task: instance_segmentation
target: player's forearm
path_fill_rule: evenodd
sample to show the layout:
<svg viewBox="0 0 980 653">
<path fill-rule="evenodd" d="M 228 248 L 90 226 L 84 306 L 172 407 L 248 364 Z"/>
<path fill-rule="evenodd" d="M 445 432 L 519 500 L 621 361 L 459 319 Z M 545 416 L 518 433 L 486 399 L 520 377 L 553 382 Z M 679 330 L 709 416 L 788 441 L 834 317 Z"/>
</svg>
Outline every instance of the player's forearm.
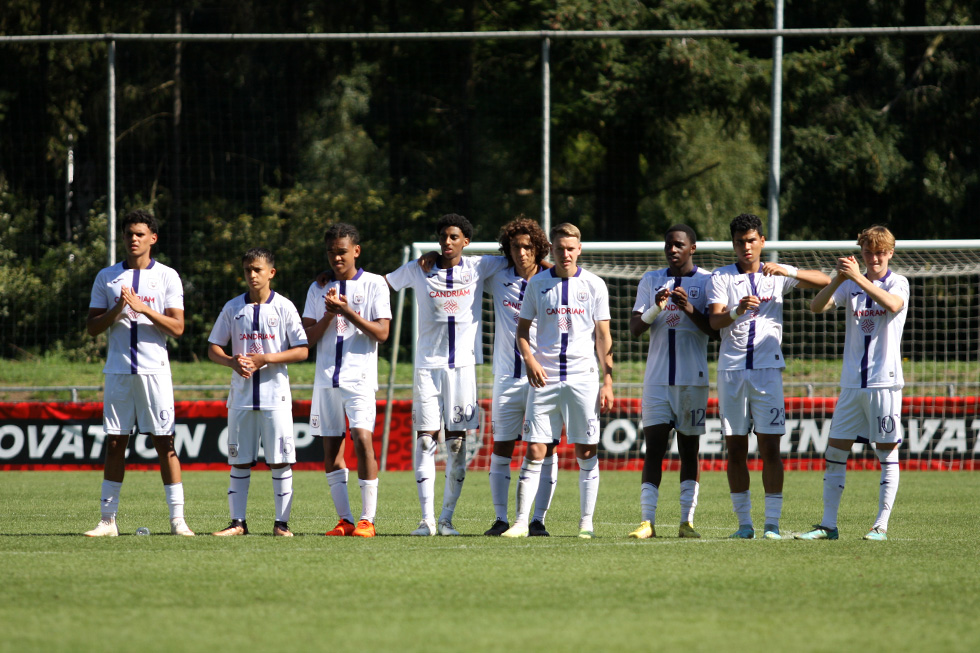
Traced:
<svg viewBox="0 0 980 653">
<path fill-rule="evenodd" d="M 870 296 L 873 301 L 886 310 L 892 313 L 900 311 L 904 306 L 904 300 L 900 297 L 889 292 L 877 286 L 862 275 L 857 282 L 860 287 Z"/>
<path fill-rule="evenodd" d="M 714 330 L 720 330 L 729 326 L 734 323 L 735 319 L 730 314 L 729 310 L 724 306 L 720 304 L 712 304 L 709 308 L 710 312 L 708 318 L 710 327 Z M 736 306 L 736 311 L 739 306 Z"/>
<path fill-rule="evenodd" d="M 211 342 L 208 349 L 208 356 L 211 361 L 224 366 L 229 367 L 233 367 L 233 358 L 225 353 L 222 347 Z"/>
<path fill-rule="evenodd" d="M 831 278 L 824 273 L 818 270 L 805 270 L 801 269 L 797 271 L 797 277 L 800 287 L 806 289 L 819 289 L 828 286 L 831 282 Z"/>
<path fill-rule="evenodd" d="M 184 333 L 184 327 L 183 313 L 181 310 L 180 315 L 168 315 L 159 313 L 148 307 L 141 313 L 148 318 L 158 329 L 166 335 L 171 337 L 178 338 Z"/>
<path fill-rule="evenodd" d="M 262 354 L 262 365 L 277 364 L 286 364 L 304 361 L 308 356 L 308 346 L 300 346 L 293 347 L 281 352 Z"/>
<path fill-rule="evenodd" d="M 367 320 L 357 313 L 352 310 L 346 318 L 364 333 L 368 335 L 380 343 L 384 343 L 388 339 L 390 319 Z"/>
<path fill-rule="evenodd" d="M 707 315 L 693 308 L 690 313 L 687 313 L 688 316 L 698 329 L 707 335 L 712 339 L 718 339 L 720 336 L 718 330 L 713 328 Z"/>
<path fill-rule="evenodd" d="M 821 289 L 814 297 L 811 301 L 810 307 L 812 312 L 817 313 L 821 313 L 827 311 L 833 304 L 833 295 L 845 279 L 842 275 L 837 274 L 828 285 Z"/>
<path fill-rule="evenodd" d="M 112 308 L 95 315 L 90 314 L 86 321 L 87 332 L 92 336 L 96 336 L 110 328 L 120 315 L 123 307 L 121 302 Z"/>
<path fill-rule="evenodd" d="M 315 343 L 321 339 L 328 328 L 331 320 L 335 317 L 329 313 L 317 322 L 311 318 L 303 318 L 302 321 L 304 327 L 308 342 Z"/>
<path fill-rule="evenodd" d="M 635 337 L 639 337 L 651 327 L 651 324 L 646 323 L 641 317 L 642 314 L 638 312 L 634 312 L 631 317 L 629 325 L 630 332 Z"/>
</svg>

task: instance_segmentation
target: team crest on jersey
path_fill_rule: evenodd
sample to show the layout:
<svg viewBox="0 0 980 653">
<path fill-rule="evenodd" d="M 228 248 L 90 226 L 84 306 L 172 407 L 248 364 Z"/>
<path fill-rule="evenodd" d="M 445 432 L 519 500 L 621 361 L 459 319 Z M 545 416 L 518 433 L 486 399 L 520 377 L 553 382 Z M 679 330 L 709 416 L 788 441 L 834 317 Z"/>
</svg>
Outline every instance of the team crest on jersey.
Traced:
<svg viewBox="0 0 980 653">
<path fill-rule="evenodd" d="M 310 424 L 312 428 L 319 428 L 319 416 L 315 414 L 311 415 L 311 419 Z"/>
<path fill-rule="evenodd" d="M 696 286 L 691 287 L 686 289 L 688 294 L 689 298 L 694 299 L 699 298 L 700 294 L 700 287 Z"/>
<path fill-rule="evenodd" d="M 861 329 L 864 333 L 869 334 L 873 332 L 875 328 L 875 324 L 873 320 L 869 319 L 864 319 L 861 324 Z"/>
<path fill-rule="evenodd" d="M 468 284 L 472 283 L 473 279 L 472 271 L 467 270 L 463 270 L 460 275 L 460 281 L 464 284 Z"/>
<path fill-rule="evenodd" d="M 759 290 L 765 292 L 765 294 L 770 294 L 773 292 L 775 285 L 775 281 L 771 278 L 763 277 L 759 285 Z"/>
<path fill-rule="evenodd" d="M 588 291 L 583 288 L 577 290 L 576 297 L 578 301 L 583 302 L 588 299 Z"/>
<path fill-rule="evenodd" d="M 267 319 L 268 325 L 272 328 L 278 327 L 279 319 L 278 315 L 269 315 Z"/>
<path fill-rule="evenodd" d="M 363 293 L 357 292 L 352 297 L 352 303 L 356 305 L 360 305 L 364 303 L 365 297 Z"/>
<path fill-rule="evenodd" d="M 148 283 L 148 287 L 152 290 L 156 290 L 157 289 L 159 285 L 159 281 L 158 280 L 154 278 L 155 279 L 150 279 Z"/>
</svg>

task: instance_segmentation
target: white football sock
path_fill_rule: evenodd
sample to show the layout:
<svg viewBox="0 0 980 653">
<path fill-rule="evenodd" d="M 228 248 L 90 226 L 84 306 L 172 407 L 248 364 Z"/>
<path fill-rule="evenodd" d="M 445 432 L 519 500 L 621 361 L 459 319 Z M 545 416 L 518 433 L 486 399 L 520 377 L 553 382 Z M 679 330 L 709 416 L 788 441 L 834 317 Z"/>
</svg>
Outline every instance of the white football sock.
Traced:
<svg viewBox="0 0 980 653">
<path fill-rule="evenodd" d="M 435 466 L 436 441 L 430 436 L 422 435 L 417 438 L 416 447 L 415 474 L 422 519 L 428 522 L 434 521 L 434 487 L 436 471 Z"/>
<path fill-rule="evenodd" d="M 465 438 L 451 438 L 446 441 L 447 452 L 445 485 L 444 492 L 444 499 L 439 521 L 451 522 L 466 476 L 466 461 Z"/>
<path fill-rule="evenodd" d="M 510 467 L 511 460 L 507 457 L 491 454 L 490 460 L 489 479 L 492 500 L 496 519 L 508 522 L 508 499 L 511 476 Z"/>
<path fill-rule="evenodd" d="M 122 482 L 109 481 L 104 479 L 101 486 L 101 496 L 100 505 L 102 520 L 107 521 L 111 521 L 115 520 L 118 509 L 118 504 L 122 486 Z"/>
<path fill-rule="evenodd" d="M 641 486 L 640 507 L 641 505 L 641 521 L 648 521 L 654 526 L 656 522 L 656 513 L 659 496 L 659 488 L 651 483 L 645 481 Z"/>
<path fill-rule="evenodd" d="M 828 446 L 825 456 L 826 464 L 825 474 L 823 478 L 823 504 L 824 510 L 820 526 L 831 529 L 837 528 L 839 508 L 845 486 L 846 464 L 850 451 Z"/>
<path fill-rule="evenodd" d="M 515 524 L 527 524 L 532 500 L 537 494 L 541 476 L 543 461 L 536 461 L 525 458 L 520 471 L 517 489 L 517 513 L 515 519 Z"/>
<path fill-rule="evenodd" d="M 369 521 L 373 523 L 376 517 L 378 489 L 379 479 L 367 480 L 362 480 L 360 478 L 358 482 L 361 493 L 362 503 L 362 513 L 360 519 Z"/>
<path fill-rule="evenodd" d="M 552 456 L 546 457 L 543 461 L 538 489 L 535 498 L 535 506 L 534 515 L 532 521 L 538 521 L 543 524 L 548 510 L 549 510 L 555 492 L 558 479 L 558 456 L 555 452 Z"/>
<path fill-rule="evenodd" d="M 233 467 L 230 472 L 230 476 L 228 493 L 228 497 L 230 516 L 231 520 L 245 520 L 246 518 L 248 495 L 250 484 L 251 469 L 242 469 Z"/>
<path fill-rule="evenodd" d="M 275 511 L 275 521 L 288 522 L 291 513 L 292 495 L 292 479 L 293 475 L 291 466 L 288 465 L 280 468 L 273 468 L 271 472 L 273 484 Z"/>
<path fill-rule="evenodd" d="M 750 490 L 742 492 L 730 493 L 734 513 L 736 514 L 739 526 L 753 526 L 751 511 L 751 501 Z"/>
<path fill-rule="evenodd" d="M 580 530 L 593 530 L 593 519 L 600 479 L 597 455 L 587 459 L 577 458 L 580 470 L 579 478 L 580 490 L 580 509 L 581 513 Z"/>
<path fill-rule="evenodd" d="M 350 503 L 348 491 L 348 485 L 349 471 L 346 467 L 326 474 L 325 473 L 331 496 L 337 512 L 338 518 L 354 524 Z"/>
<path fill-rule="evenodd" d="M 888 451 L 875 450 L 881 465 L 881 479 L 879 493 L 879 512 L 874 524 L 875 528 L 887 531 L 890 514 L 897 494 L 900 473 L 898 447 Z"/>
<path fill-rule="evenodd" d="M 685 480 L 680 483 L 680 508 L 681 522 L 693 523 L 695 510 L 698 502 L 699 490 L 699 483 L 694 480 Z"/>
<path fill-rule="evenodd" d="M 168 485 L 164 485 L 165 495 L 170 514 L 170 519 L 184 518 L 184 496 L 182 483 L 175 483 Z"/>
<path fill-rule="evenodd" d="M 765 517 L 764 524 L 769 525 L 773 525 L 778 528 L 781 515 L 783 500 L 783 495 L 780 491 L 779 493 L 765 493 L 764 502 Z"/>
</svg>

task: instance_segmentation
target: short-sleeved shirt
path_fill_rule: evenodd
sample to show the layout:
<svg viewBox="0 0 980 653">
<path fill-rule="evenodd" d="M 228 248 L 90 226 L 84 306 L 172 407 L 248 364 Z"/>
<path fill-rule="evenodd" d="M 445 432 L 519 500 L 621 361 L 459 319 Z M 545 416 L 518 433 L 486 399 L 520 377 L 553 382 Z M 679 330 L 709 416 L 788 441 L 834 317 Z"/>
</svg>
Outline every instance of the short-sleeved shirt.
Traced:
<svg viewBox="0 0 980 653">
<path fill-rule="evenodd" d="M 785 362 L 781 350 L 784 296 L 798 284 L 798 279 L 780 275 L 764 275 L 761 271 L 757 273 L 743 274 L 736 263 L 718 269 L 713 272 L 708 287 L 708 304 L 721 304 L 729 310 L 737 306 L 743 297 L 753 295 L 760 299 L 759 307 L 740 316 L 730 325 L 721 329 L 721 344 L 718 363 L 718 371 L 729 371 L 746 369 L 785 368 Z M 795 267 L 781 264 L 786 270 L 795 271 Z"/>
<path fill-rule="evenodd" d="M 152 258 L 146 269 L 133 269 L 124 261 L 101 270 L 94 281 L 91 294 L 90 308 L 109 310 L 120 301 L 122 286 L 130 287 L 148 307 L 162 314 L 168 309 L 183 309 L 183 291 L 180 278 L 176 271 Z M 149 318 L 126 308 L 118 321 L 112 324 L 108 332 L 108 353 L 103 372 L 107 374 L 152 374 L 169 373 L 170 368 L 165 335 Z"/>
<path fill-rule="evenodd" d="M 416 261 L 411 261 L 385 276 L 387 281 L 396 291 L 410 286 L 415 292 L 418 311 L 418 341 L 416 347 L 415 368 L 454 368 L 482 363 L 482 320 L 480 315 L 484 280 L 507 266 L 507 259 L 502 256 L 461 257 L 458 264 L 450 268 L 433 267 L 429 272 L 425 273 Z"/>
<path fill-rule="evenodd" d="M 209 342 L 223 347 L 231 343 L 231 355 L 268 354 L 282 352 L 294 347 L 307 345 L 307 339 L 298 312 L 292 302 L 273 290 L 266 302 L 261 304 L 249 303 L 248 293 L 238 296 L 225 304 L 208 338 Z M 248 410 L 292 410 L 287 363 L 268 364 L 253 372 L 249 378 L 244 378 L 232 371 L 231 388 L 227 404 L 229 408 Z"/>
<path fill-rule="evenodd" d="M 842 388 L 900 388 L 904 386 L 902 365 L 901 342 L 909 301 L 909 284 L 908 279 L 889 270 L 881 280 L 871 282 L 888 293 L 902 297 L 903 309 L 893 313 L 880 306 L 852 280 L 845 280 L 831 296 L 835 305 L 846 309 L 845 350 L 840 384 Z"/>
<path fill-rule="evenodd" d="M 377 363 L 378 341 L 373 337 L 363 332 L 341 315 L 336 315 L 317 344 L 316 371 L 314 385 L 318 387 L 337 387 L 361 384 L 374 390 L 378 389 Z M 331 289 L 336 289 L 338 294 L 347 298 L 347 303 L 358 315 L 367 320 L 391 319 L 390 296 L 388 287 L 382 277 L 359 269 L 351 280 L 330 280 L 324 288 L 313 282 L 309 288 L 302 317 L 320 321 L 326 314 L 324 298 Z"/>
<path fill-rule="evenodd" d="M 566 381 L 568 376 L 582 374 L 596 376 L 598 369 L 595 347 L 595 322 L 610 319 L 608 291 L 604 280 L 579 266 L 574 276 L 566 278 L 558 277 L 555 267 L 538 273 L 529 280 L 520 314 L 520 318 L 536 321 L 537 335 L 535 358 L 551 379 Z"/>
<path fill-rule="evenodd" d="M 657 316 L 650 327 L 650 340 L 644 381 L 645 385 L 679 385 L 708 386 L 707 346 L 709 338 L 669 297 L 665 307 Z M 633 311 L 641 313 L 655 305 L 655 298 L 660 289 L 672 290 L 681 287 L 686 291 L 689 303 L 696 310 L 704 314 L 707 303 L 707 285 L 711 276 L 709 272 L 695 266 L 691 272 L 684 276 L 671 276 L 667 268 L 645 273 L 639 283 Z"/>
<path fill-rule="evenodd" d="M 519 379 L 527 375 L 522 356 L 516 345 L 516 330 L 520 315 L 521 307 L 529 281 L 518 274 L 513 266 L 509 266 L 490 277 L 486 290 L 492 295 L 495 319 L 494 324 L 493 371 L 494 376 L 506 376 Z M 536 324 L 532 323 L 530 331 L 530 344 L 533 352 L 536 342 Z"/>
</svg>

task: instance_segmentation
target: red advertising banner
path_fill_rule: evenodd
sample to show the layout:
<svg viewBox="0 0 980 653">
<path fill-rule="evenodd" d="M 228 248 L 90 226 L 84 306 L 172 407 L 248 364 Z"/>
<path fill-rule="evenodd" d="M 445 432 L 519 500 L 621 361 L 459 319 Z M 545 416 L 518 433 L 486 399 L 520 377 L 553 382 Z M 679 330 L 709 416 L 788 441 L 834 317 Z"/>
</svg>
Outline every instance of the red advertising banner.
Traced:
<svg viewBox="0 0 980 653">
<path fill-rule="evenodd" d="M 0 403 L 0 469 L 101 469 L 105 436 L 102 426 L 102 403 Z M 908 397 L 904 399 L 902 421 L 906 436 L 901 449 L 903 467 L 919 469 L 976 469 L 980 456 L 980 397 Z M 185 469 L 226 469 L 227 448 L 227 411 L 223 401 L 176 402 L 175 447 Z M 781 445 L 788 469 L 821 469 L 835 402 L 833 398 L 790 398 L 786 399 L 786 432 Z M 612 412 L 601 417 L 599 453 L 603 469 L 641 469 L 644 451 L 639 399 L 618 399 Z M 393 401 L 387 460 L 387 470 L 410 470 L 412 455 L 411 401 Z M 296 401 L 293 406 L 298 469 L 322 469 L 322 448 L 309 429 L 310 401 Z M 705 469 L 724 469 L 724 439 L 721 434 L 716 401 L 710 401 L 705 421 L 706 433 L 699 439 Z M 468 438 L 467 447 L 472 468 L 486 469 L 491 449 L 489 401 L 481 401 L 483 429 Z M 148 436 L 140 434 L 131 437 L 128 464 L 135 468 L 156 466 L 156 452 Z M 876 467 L 877 463 L 868 447 L 857 444 L 850 465 Z M 375 436 L 375 451 L 380 461 L 385 403 L 379 400 Z M 562 468 L 575 469 L 574 457 L 563 443 L 559 450 Z M 356 468 L 353 446 L 347 446 L 345 453 L 349 467 Z M 676 444 L 668 462 L 676 467 Z M 514 461 L 519 461 L 524 449 L 519 445 Z M 754 436 L 750 436 L 750 450 L 754 450 Z"/>
</svg>

